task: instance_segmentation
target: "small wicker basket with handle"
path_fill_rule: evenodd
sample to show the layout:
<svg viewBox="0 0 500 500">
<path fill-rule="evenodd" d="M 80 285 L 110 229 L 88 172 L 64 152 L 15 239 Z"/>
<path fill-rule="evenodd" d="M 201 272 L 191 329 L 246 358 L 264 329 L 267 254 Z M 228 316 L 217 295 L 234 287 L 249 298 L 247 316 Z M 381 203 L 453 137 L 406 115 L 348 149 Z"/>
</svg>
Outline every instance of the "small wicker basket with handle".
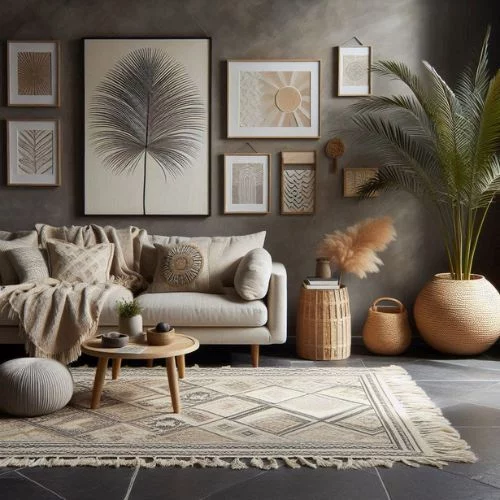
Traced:
<svg viewBox="0 0 500 500">
<path fill-rule="evenodd" d="M 409 326 L 407 310 L 403 304 L 397 299 L 386 297 L 382 297 L 375 300 L 369 309 L 367 318 L 363 328 L 363 341 L 368 350 L 376 354 L 391 355 L 397 355 L 403 353 L 409 346 L 411 342 L 411 331 Z M 397 305 L 383 306 L 377 305 L 383 301 L 395 303 Z"/>
</svg>

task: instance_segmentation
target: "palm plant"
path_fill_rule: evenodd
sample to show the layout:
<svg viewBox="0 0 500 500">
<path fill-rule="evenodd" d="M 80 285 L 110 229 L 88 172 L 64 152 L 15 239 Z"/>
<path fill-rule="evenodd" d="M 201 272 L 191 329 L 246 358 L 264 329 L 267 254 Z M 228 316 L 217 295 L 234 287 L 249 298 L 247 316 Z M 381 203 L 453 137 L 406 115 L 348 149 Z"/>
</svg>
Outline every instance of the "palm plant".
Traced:
<svg viewBox="0 0 500 500">
<path fill-rule="evenodd" d="M 201 148 L 206 109 L 197 87 L 181 64 L 160 49 L 141 48 L 131 52 L 117 62 L 96 88 L 89 111 L 89 121 L 91 128 L 91 141 L 104 166 L 119 175 L 133 173 L 142 162 L 143 174 L 143 211 L 146 215 L 146 196 L 148 160 L 160 168 L 167 182 L 169 176 L 174 178 L 192 165 Z"/>
<path fill-rule="evenodd" d="M 488 46 L 490 31 L 488 28 L 482 47 L 477 65 L 467 67 L 460 76 L 454 92 L 430 64 L 424 61 L 425 81 L 412 72 L 405 64 L 392 61 L 379 61 L 371 69 L 378 74 L 400 80 L 411 90 L 411 94 L 388 97 L 370 96 L 353 105 L 352 121 L 357 131 L 362 133 L 362 140 L 379 152 L 382 166 L 374 178 L 362 185 L 358 193 L 365 198 L 378 191 L 402 189 L 433 205 L 437 209 L 452 279 L 471 280 L 474 256 L 485 218 L 496 194 L 500 188 L 500 160 L 498 154 L 500 142 L 500 70 L 490 79 L 488 68 Z"/>
</svg>

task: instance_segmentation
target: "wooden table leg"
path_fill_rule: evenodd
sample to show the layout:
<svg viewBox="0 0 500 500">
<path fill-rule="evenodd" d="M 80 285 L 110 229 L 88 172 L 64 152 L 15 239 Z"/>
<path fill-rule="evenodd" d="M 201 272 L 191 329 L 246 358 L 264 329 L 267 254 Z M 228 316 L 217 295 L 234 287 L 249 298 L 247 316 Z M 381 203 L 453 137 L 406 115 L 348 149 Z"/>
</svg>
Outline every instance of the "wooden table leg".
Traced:
<svg viewBox="0 0 500 500">
<path fill-rule="evenodd" d="M 105 379 L 106 372 L 109 358 L 103 357 L 99 357 L 94 382 L 92 397 L 91 402 L 91 409 L 97 409 L 100 405 L 100 400 Z"/>
<path fill-rule="evenodd" d="M 176 356 L 176 360 L 178 372 L 178 378 L 183 379 L 185 375 L 185 356 L 183 355 L 179 355 L 181 356 Z"/>
<path fill-rule="evenodd" d="M 147 366 L 148 368 L 152 368 L 153 367 L 153 363 L 155 361 L 152 359 L 148 359 L 147 362 Z"/>
<path fill-rule="evenodd" d="M 112 360 L 112 379 L 115 380 L 119 378 L 120 372 L 122 359 L 120 358 L 116 358 Z"/>
<path fill-rule="evenodd" d="M 174 413 L 180 413 L 181 407 L 179 391 L 177 372 L 175 361 L 175 357 L 168 357 L 166 360 L 168 381 L 170 390 L 172 404 Z"/>
</svg>

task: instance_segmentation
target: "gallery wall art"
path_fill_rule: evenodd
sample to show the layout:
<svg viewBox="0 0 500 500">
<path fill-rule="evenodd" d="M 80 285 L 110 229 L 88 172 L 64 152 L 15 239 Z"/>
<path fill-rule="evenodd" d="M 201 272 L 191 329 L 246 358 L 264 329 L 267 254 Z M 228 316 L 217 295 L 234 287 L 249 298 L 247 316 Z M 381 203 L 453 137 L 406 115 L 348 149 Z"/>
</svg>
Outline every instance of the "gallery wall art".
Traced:
<svg viewBox="0 0 500 500">
<path fill-rule="evenodd" d="M 210 79 L 211 41 L 207 38 L 171 38 L 167 39 L 86 39 L 85 44 L 85 214 L 209 215 L 210 123 Z"/>
<path fill-rule="evenodd" d="M 58 41 L 7 41 L 7 106 L 54 107 L 58 107 L 60 103 L 59 73 L 60 45 Z"/>
<path fill-rule="evenodd" d="M 228 77 L 228 138 L 318 138 L 320 134 L 319 116 L 320 102 L 320 62 L 315 60 L 230 60 L 227 67 Z"/>
<path fill-rule="evenodd" d="M 348 167 L 343 169 L 344 175 L 344 197 L 358 197 L 357 191 L 361 186 L 376 175 L 378 171 L 378 167 Z M 374 194 L 373 196 L 378 196 L 378 194 Z"/>
<path fill-rule="evenodd" d="M 337 96 L 366 96 L 371 94 L 371 47 L 367 46 L 358 46 L 356 47 L 338 47 L 338 79 Z"/>
<path fill-rule="evenodd" d="M 270 212 L 270 154 L 233 154 L 224 156 L 224 214 L 266 214 Z"/>
<path fill-rule="evenodd" d="M 59 186 L 61 181 L 60 152 L 60 129 L 58 120 L 15 120 L 7 121 L 7 185 L 14 186 Z"/>
<path fill-rule="evenodd" d="M 316 155 L 315 151 L 308 151 L 302 152 L 297 151 L 293 152 L 281 152 L 281 215 L 304 215 L 313 214 L 315 210 L 316 186 Z"/>
</svg>

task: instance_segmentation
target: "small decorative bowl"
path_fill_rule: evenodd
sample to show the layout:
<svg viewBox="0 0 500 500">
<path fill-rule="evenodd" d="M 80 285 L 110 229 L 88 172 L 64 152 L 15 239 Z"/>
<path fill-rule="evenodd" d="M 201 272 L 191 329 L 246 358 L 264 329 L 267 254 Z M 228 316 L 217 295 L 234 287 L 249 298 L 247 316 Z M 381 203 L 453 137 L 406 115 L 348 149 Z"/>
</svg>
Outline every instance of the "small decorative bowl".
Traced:
<svg viewBox="0 0 500 500">
<path fill-rule="evenodd" d="M 172 327 L 169 331 L 165 332 L 159 332 L 154 328 L 147 328 L 147 343 L 150 345 L 160 346 L 169 344 L 174 341 L 175 335 L 175 328 Z"/>
<path fill-rule="evenodd" d="M 119 348 L 127 345 L 129 340 L 129 336 L 119 332 L 113 331 L 102 334 L 101 339 L 102 347 L 107 348 Z"/>
</svg>

